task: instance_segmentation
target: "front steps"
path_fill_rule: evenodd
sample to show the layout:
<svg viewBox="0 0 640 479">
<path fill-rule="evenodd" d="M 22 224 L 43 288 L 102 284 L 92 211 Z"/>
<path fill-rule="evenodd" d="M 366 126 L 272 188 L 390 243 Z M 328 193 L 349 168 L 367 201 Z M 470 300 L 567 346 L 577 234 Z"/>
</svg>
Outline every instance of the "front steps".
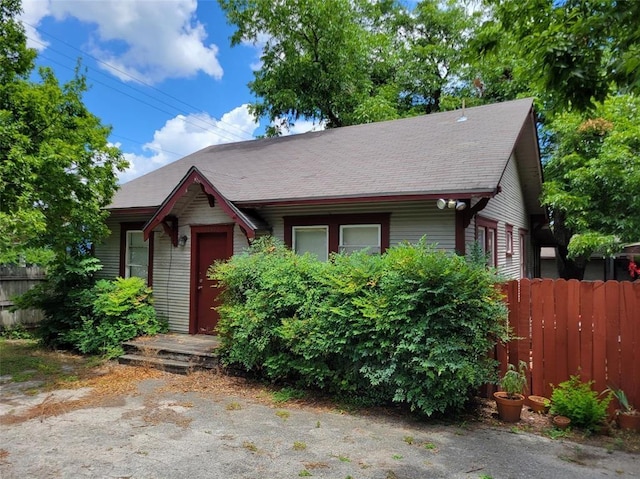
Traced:
<svg viewBox="0 0 640 479">
<path fill-rule="evenodd" d="M 220 365 L 216 351 L 220 341 L 214 336 L 171 334 L 164 334 L 151 337 L 144 337 L 123 343 L 125 354 L 119 358 L 119 363 L 139 366 L 150 367 L 178 374 L 188 374 L 193 371 L 215 369 Z"/>
</svg>

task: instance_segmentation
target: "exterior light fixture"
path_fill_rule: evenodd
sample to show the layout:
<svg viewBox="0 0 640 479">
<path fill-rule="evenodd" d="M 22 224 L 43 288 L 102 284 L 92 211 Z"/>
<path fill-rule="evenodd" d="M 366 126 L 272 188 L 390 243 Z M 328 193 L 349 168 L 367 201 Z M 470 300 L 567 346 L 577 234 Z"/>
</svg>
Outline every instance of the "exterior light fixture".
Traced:
<svg viewBox="0 0 640 479">
<path fill-rule="evenodd" d="M 436 201 L 437 208 L 442 210 L 446 208 L 451 209 L 455 209 L 459 211 L 464 210 L 468 205 L 463 201 L 452 199 L 445 199 L 441 198 Z"/>
<path fill-rule="evenodd" d="M 179 237 L 178 244 L 180 247 L 184 247 L 185 246 L 188 239 L 189 238 L 185 235 L 183 235 Z"/>
</svg>

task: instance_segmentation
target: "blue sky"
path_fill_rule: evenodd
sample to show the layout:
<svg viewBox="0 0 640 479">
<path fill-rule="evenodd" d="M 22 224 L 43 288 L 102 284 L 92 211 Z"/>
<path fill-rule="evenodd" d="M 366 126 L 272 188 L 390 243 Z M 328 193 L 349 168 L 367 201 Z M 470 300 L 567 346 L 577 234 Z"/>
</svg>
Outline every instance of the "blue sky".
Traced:
<svg viewBox="0 0 640 479">
<path fill-rule="evenodd" d="M 247 104 L 255 100 L 247 86 L 259 64 L 261 45 L 245 44 L 230 48 L 230 37 L 233 32 L 216 0 L 23 0 L 22 20 L 28 37 L 28 45 L 39 50 L 37 64 L 52 67 L 60 80 L 65 81 L 72 77 L 77 60 L 81 57 L 91 89 L 84 97 L 86 107 L 114 129 L 109 140 L 120 147 L 132 167 L 119 178 L 125 182 L 209 145 L 251 139 L 264 132 L 265 120 L 257 124 L 247 110 Z M 312 123 L 300 121 L 291 133 L 307 131 L 313 127 Z"/>
</svg>

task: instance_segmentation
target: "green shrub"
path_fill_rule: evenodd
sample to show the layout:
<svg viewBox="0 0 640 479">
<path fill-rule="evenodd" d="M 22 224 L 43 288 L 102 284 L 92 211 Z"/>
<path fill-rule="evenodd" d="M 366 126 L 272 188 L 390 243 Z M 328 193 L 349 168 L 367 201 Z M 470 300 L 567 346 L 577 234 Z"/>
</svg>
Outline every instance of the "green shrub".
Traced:
<svg viewBox="0 0 640 479">
<path fill-rule="evenodd" d="M 219 328 L 222 338 L 222 351 L 226 362 L 260 374 L 269 379 L 292 382 L 301 387 L 317 387 L 341 396 L 377 404 L 401 402 L 428 415 L 463 406 L 477 386 L 496 380 L 496 363 L 487 356 L 498 339 L 506 337 L 506 309 L 496 285 L 496 275 L 482 264 L 434 250 L 422 241 L 416 245 L 403 244 L 392 248 L 382 255 L 370 255 L 365 252 L 333 256 L 329 262 L 320 262 L 308 255 L 296 255 L 274 239 L 268 238 L 256 241 L 249 251 L 211 269 L 209 274 L 223 286 Z"/>
<path fill-rule="evenodd" d="M 83 353 L 100 354 L 110 357 L 115 357 L 122 354 L 122 343 L 138 336 L 158 334 L 167 330 L 167 324 L 157 318 L 155 310 L 152 305 L 151 288 L 147 287 L 143 279 L 135 277 L 124 279 L 119 277 L 112 281 L 100 280 L 86 295 L 86 299 L 91 302 L 91 314 L 83 317 L 81 326 L 71 330 L 66 336 L 69 343 Z"/>
<path fill-rule="evenodd" d="M 57 260 L 48 268 L 46 280 L 26 293 L 14 299 L 16 308 L 25 309 L 33 308 L 42 310 L 45 318 L 38 324 L 38 335 L 44 344 L 51 347 L 74 347 L 67 339 L 68 332 L 82 325 L 82 318 L 91 314 L 91 303 L 87 298 L 87 294 L 95 283 L 95 275 L 102 267 L 98 259 L 87 256 L 69 256 Z"/>
<path fill-rule="evenodd" d="M 610 393 L 598 400 L 599 394 L 592 390 L 593 381 L 587 382 L 582 382 L 579 375 L 570 376 L 570 379 L 561 383 L 553 389 L 551 400 L 552 404 L 551 413 L 568 417 L 571 421 L 572 425 L 583 428 L 589 431 L 596 431 L 602 423 L 606 416 L 609 403 L 612 397 Z"/>
<path fill-rule="evenodd" d="M 44 345 L 55 347 L 68 347 L 84 353 L 101 354 L 111 357 L 121 354 L 121 343 L 140 335 L 150 335 L 165 331 L 167 327 L 166 322 L 159 321 L 152 306 L 151 290 L 141 278 L 118 279 L 111 281 L 103 280 L 95 282 L 95 274 L 102 267 L 98 259 L 88 256 L 66 257 L 50 268 L 45 282 L 14 300 L 18 308 L 37 308 L 44 311 L 44 319 L 39 323 L 38 334 Z"/>
</svg>

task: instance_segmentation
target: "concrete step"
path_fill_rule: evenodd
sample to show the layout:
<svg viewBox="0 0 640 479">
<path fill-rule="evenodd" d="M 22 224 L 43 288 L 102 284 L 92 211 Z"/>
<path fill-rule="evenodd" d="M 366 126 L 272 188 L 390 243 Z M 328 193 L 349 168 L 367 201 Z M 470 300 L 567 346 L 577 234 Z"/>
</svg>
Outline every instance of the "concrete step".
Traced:
<svg viewBox="0 0 640 479">
<path fill-rule="evenodd" d="M 202 368 L 198 368 L 188 362 L 156 357 L 143 356 L 134 354 L 126 354 L 118 358 L 119 363 L 122 364 L 143 367 L 149 367 L 173 373 L 182 374 L 186 375 L 193 371 Z"/>
</svg>

